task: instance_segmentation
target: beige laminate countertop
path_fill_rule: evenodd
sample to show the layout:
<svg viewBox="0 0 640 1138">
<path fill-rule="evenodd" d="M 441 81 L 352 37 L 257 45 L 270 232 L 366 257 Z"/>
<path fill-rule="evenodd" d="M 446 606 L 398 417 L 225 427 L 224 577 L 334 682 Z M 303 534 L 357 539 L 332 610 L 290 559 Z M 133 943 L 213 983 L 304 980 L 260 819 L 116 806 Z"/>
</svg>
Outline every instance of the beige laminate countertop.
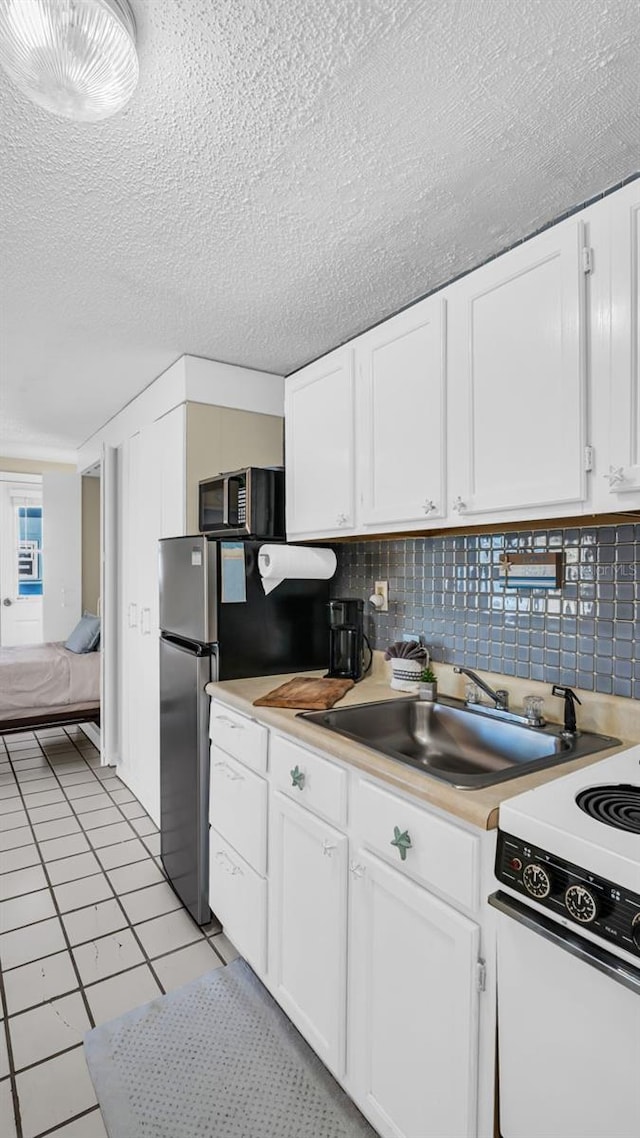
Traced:
<svg viewBox="0 0 640 1138">
<path fill-rule="evenodd" d="M 497 826 L 499 805 L 502 801 L 593 763 L 629 747 L 633 743 L 627 742 L 620 746 L 482 789 L 464 790 L 457 788 L 298 717 L 298 712 L 286 709 L 253 706 L 253 702 L 300 673 L 261 677 L 207 684 L 206 690 L 211 697 L 271 728 L 296 738 L 301 743 L 325 753 L 431 805 L 435 806 L 482 829 L 491 829 Z M 396 698 L 406 698 L 406 693 L 396 692 L 390 688 L 384 667 L 376 666 L 373 674 L 356 685 L 336 706 L 342 707 Z M 323 672 L 311 673 L 304 675 L 321 676 Z"/>
</svg>

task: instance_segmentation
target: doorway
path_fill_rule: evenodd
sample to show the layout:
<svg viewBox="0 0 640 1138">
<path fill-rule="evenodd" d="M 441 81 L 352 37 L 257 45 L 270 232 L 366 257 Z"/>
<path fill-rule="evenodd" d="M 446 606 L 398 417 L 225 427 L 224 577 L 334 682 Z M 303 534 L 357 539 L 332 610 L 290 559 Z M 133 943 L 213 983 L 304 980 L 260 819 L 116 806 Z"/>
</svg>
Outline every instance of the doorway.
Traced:
<svg viewBox="0 0 640 1138">
<path fill-rule="evenodd" d="M 0 473 L 0 647 L 42 643 L 43 636 L 42 484 L 42 475 L 22 475 L 18 480 L 14 474 Z"/>
</svg>

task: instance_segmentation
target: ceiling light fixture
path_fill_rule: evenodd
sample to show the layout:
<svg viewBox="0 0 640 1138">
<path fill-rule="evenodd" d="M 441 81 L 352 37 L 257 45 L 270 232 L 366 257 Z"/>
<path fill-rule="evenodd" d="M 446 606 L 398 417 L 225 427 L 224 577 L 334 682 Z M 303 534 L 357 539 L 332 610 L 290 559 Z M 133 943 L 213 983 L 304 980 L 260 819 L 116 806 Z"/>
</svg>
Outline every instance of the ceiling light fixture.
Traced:
<svg viewBox="0 0 640 1138">
<path fill-rule="evenodd" d="M 127 0 L 0 0 L 0 65 L 22 93 L 39 106 L 56 115 L 77 121 L 94 122 L 110 117 L 124 107 L 135 90 L 139 74 L 135 40 L 135 22 Z"/>
</svg>

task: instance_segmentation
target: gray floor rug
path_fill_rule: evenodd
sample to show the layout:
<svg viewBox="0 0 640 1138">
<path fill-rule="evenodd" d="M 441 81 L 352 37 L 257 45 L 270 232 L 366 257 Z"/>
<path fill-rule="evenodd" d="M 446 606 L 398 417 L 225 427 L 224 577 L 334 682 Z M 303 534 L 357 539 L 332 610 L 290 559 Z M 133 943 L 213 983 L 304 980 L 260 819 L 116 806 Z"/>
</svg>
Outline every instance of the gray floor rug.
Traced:
<svg viewBox="0 0 640 1138">
<path fill-rule="evenodd" d="M 376 1138 L 374 1132 L 245 963 L 240 959 L 91 1031 L 84 1040 L 86 1058 L 110 1138 Z"/>
</svg>

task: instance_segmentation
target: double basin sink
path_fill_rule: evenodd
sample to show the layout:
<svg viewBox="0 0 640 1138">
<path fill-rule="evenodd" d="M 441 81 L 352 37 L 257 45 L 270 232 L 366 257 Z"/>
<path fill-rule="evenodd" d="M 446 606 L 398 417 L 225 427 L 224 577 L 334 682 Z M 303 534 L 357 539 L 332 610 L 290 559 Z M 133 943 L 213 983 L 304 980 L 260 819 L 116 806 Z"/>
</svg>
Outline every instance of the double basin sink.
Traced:
<svg viewBox="0 0 640 1138">
<path fill-rule="evenodd" d="M 520 717 L 488 708 L 478 709 L 447 697 L 431 702 L 409 697 L 318 712 L 301 713 L 300 717 L 461 789 L 481 788 L 619 745 L 620 740 L 588 732 L 567 737 L 560 726 L 553 724 L 537 727 L 514 721 Z"/>
</svg>

